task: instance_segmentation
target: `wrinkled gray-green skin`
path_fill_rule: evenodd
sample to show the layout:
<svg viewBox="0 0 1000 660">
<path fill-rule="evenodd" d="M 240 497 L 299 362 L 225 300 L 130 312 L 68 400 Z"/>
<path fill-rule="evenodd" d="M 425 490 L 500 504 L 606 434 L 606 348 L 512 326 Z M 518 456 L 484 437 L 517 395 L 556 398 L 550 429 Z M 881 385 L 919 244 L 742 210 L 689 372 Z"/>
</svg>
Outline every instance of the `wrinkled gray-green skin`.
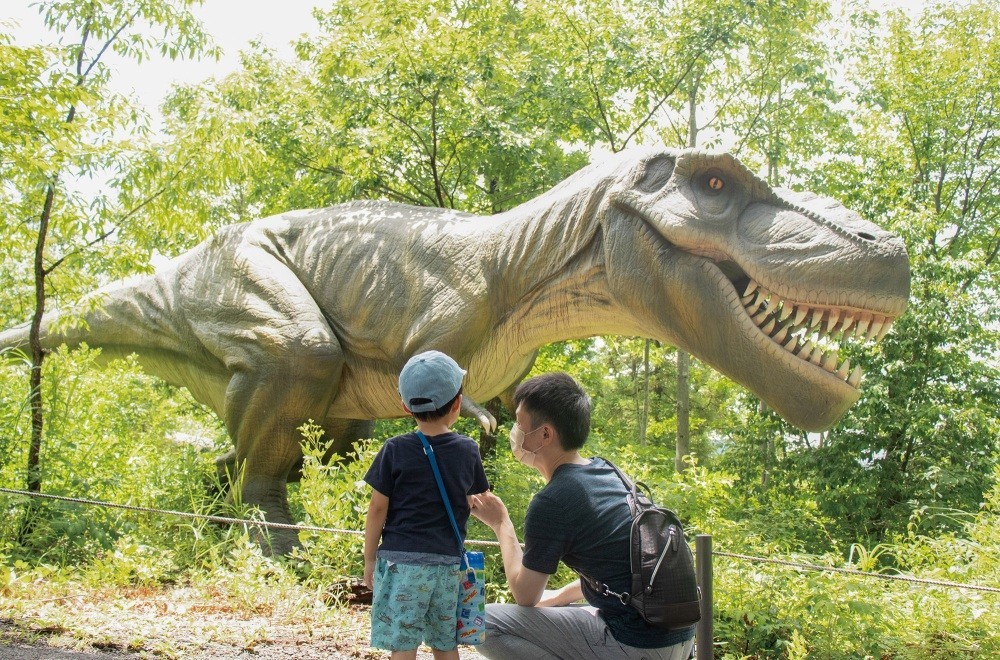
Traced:
<svg viewBox="0 0 1000 660">
<path fill-rule="evenodd" d="M 611 156 L 578 172 L 548 192 L 508 212 L 489 217 L 381 202 L 358 202 L 317 210 L 291 212 L 226 228 L 152 275 L 100 289 L 102 311 L 87 314 L 88 331 L 43 332 L 45 347 L 86 342 L 108 358 L 136 353 L 146 371 L 186 388 L 223 418 L 235 443 L 235 458 L 244 466 L 243 501 L 261 506 L 270 521 L 289 522 L 285 484 L 300 455 L 298 426 L 310 418 L 322 423 L 340 453 L 371 430 L 371 419 L 403 416 L 396 377 L 409 356 L 428 349 L 442 349 L 468 370 L 466 410 L 488 426 L 496 423 L 474 403 L 503 394 L 529 371 L 539 346 L 556 341 L 608 333 L 648 337 L 683 348 L 753 392 L 790 422 L 808 431 L 829 428 L 858 397 L 858 391 L 836 367 L 803 350 L 805 360 L 771 338 L 778 330 L 760 327 L 784 310 L 786 332 L 814 323 L 837 331 L 845 324 L 884 327 L 904 311 L 908 296 L 909 266 L 903 242 L 832 200 L 770 188 L 731 156 L 646 148 Z M 0 346 L 27 346 L 27 326 L 0 333 Z M 289 551 L 294 535 L 272 535 L 275 552 Z M 761 287 L 741 301 L 750 279 Z M 758 307 L 756 323 L 744 306 Z"/>
</svg>

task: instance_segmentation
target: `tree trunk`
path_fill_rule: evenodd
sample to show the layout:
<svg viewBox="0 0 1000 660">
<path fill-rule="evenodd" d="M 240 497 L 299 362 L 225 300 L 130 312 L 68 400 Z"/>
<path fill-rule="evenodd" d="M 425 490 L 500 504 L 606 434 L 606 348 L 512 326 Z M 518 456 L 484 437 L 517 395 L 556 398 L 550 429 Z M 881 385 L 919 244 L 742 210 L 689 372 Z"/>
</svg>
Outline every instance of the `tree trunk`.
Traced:
<svg viewBox="0 0 1000 660">
<path fill-rule="evenodd" d="M 690 357 L 683 349 L 677 349 L 677 372 L 676 396 L 677 404 L 677 432 L 675 450 L 675 472 L 680 473 L 684 472 L 686 467 L 682 458 L 690 453 L 690 433 L 689 412 L 690 408 L 689 391 L 689 371 Z M 688 127 L 687 146 L 691 148 L 696 146 L 698 133 L 697 116 L 697 100 L 700 83 L 700 74 L 694 80 L 688 95 Z"/>
<path fill-rule="evenodd" d="M 47 234 L 54 199 L 56 183 L 54 179 L 47 188 L 43 210 L 41 215 L 34 257 L 35 307 L 29 333 L 29 343 L 31 350 L 31 366 L 29 379 L 31 416 L 32 420 L 27 469 L 27 490 L 31 492 L 41 492 L 41 478 L 40 459 L 44 422 L 43 401 L 41 387 L 42 367 L 45 355 L 41 347 L 40 330 L 46 302 L 45 291 L 45 279 L 47 274 L 44 265 L 44 253 Z"/>
<path fill-rule="evenodd" d="M 646 339 L 644 345 L 644 383 L 643 404 L 640 422 L 639 436 L 641 446 L 647 445 L 647 437 L 649 402 L 650 364 L 649 356 L 651 339 Z"/>
<path fill-rule="evenodd" d="M 677 350 L 677 433 L 675 453 L 675 472 L 680 473 L 684 472 L 686 467 L 682 458 L 690 453 L 689 402 L 689 354 L 681 350 Z"/>
</svg>

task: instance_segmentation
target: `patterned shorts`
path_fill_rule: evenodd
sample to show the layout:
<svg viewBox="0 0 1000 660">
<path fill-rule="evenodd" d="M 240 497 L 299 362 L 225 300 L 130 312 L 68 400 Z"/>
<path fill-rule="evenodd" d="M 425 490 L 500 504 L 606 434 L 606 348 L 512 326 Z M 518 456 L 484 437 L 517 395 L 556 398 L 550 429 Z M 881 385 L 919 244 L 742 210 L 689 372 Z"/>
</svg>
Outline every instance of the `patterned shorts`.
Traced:
<svg viewBox="0 0 1000 660">
<path fill-rule="evenodd" d="M 458 589 L 461 572 L 458 565 L 414 565 L 395 563 L 378 558 L 375 566 L 372 610 L 371 643 L 373 647 L 396 651 L 415 650 L 422 642 L 434 649 L 445 651 L 456 649 L 456 617 Z"/>
</svg>

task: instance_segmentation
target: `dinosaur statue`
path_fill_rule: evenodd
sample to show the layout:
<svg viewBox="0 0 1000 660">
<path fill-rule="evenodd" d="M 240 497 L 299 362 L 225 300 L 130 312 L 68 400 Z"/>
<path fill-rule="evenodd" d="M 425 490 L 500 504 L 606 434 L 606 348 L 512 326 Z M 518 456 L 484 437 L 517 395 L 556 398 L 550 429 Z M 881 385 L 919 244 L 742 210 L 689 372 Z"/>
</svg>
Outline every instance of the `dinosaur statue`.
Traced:
<svg viewBox="0 0 1000 660">
<path fill-rule="evenodd" d="M 841 339 L 879 340 L 907 306 L 910 267 L 902 241 L 830 199 L 770 187 L 730 155 L 688 150 L 640 149 L 609 156 L 579 171 L 549 191 L 509 211 L 488 217 L 374 201 L 349 203 L 318 210 L 295 211 L 227 227 L 152 274 L 101 288 L 99 310 L 86 313 L 86 330 L 53 331 L 51 315 L 42 326 L 44 347 L 88 343 L 107 359 L 135 353 L 145 370 L 189 391 L 223 419 L 235 445 L 235 460 L 244 467 L 242 501 L 259 506 L 270 521 L 289 522 L 285 483 L 300 455 L 298 426 L 310 418 L 321 424 L 340 453 L 371 432 L 373 419 L 402 416 L 396 376 L 408 357 L 427 349 L 445 350 L 467 369 L 465 413 L 494 429 L 496 422 L 479 404 L 508 390 L 529 372 L 539 347 L 555 341 L 606 334 L 649 337 L 684 349 L 753 392 L 791 423 L 805 430 L 829 429 L 858 397 L 861 371 L 838 359 L 836 345 Z M 28 326 L 0 332 L 0 347 L 27 347 Z M 293 533 L 271 533 L 272 551 L 284 554 L 298 541 Z"/>
</svg>

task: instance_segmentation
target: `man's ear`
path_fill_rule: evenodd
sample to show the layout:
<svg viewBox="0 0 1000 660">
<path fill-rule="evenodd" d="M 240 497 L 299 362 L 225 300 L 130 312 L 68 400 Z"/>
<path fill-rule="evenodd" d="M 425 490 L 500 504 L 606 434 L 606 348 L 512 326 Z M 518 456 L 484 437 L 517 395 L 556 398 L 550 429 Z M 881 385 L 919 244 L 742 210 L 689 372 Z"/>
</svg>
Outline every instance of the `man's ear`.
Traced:
<svg viewBox="0 0 1000 660">
<path fill-rule="evenodd" d="M 451 411 L 454 412 L 457 408 L 460 412 L 463 398 L 463 394 L 458 394 L 455 399 L 452 405 Z"/>
<path fill-rule="evenodd" d="M 404 402 L 403 403 L 401 399 L 401 406 L 407 415 L 411 415 L 413 414 L 407 407 Z"/>
<path fill-rule="evenodd" d="M 542 438 L 546 446 L 553 442 L 557 442 L 555 431 L 554 427 L 548 423 L 544 423 L 542 426 L 543 429 Z"/>
</svg>

